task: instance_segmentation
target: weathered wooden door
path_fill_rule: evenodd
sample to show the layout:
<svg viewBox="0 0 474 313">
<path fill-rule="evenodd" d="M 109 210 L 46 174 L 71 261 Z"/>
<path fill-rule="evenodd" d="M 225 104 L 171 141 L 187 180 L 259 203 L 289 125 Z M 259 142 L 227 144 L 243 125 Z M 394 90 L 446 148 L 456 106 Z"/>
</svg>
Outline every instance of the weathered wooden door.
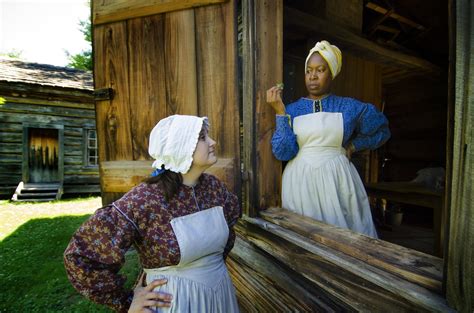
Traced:
<svg viewBox="0 0 474 313">
<path fill-rule="evenodd" d="M 28 157 L 29 183 L 34 183 L 59 182 L 59 150 L 58 129 L 29 128 L 28 133 Z"/>
<path fill-rule="evenodd" d="M 136 0 L 132 1 L 93 1 L 93 19 L 95 78 L 95 89 L 112 88 L 113 98 L 96 102 L 96 112 L 99 149 L 99 162 L 103 203 L 109 203 L 138 183 L 142 178 L 151 172 L 151 162 L 147 153 L 149 133 L 158 120 L 172 114 L 184 114 L 208 116 L 211 124 L 211 136 L 216 139 L 218 152 L 222 162 L 216 167 L 224 169 L 222 178 L 231 186 L 239 186 L 240 171 L 239 162 L 239 126 L 237 60 L 236 1 L 161 1 L 157 3 Z"/>
</svg>

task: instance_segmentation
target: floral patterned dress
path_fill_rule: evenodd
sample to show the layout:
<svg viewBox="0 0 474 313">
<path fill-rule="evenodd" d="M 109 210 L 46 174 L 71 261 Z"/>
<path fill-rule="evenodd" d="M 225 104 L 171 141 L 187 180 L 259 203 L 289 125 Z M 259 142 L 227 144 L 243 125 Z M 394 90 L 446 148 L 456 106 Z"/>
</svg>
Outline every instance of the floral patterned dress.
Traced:
<svg viewBox="0 0 474 313">
<path fill-rule="evenodd" d="M 157 184 L 141 184 L 110 205 L 100 209 L 87 221 L 75 233 L 64 254 L 65 267 L 69 278 L 74 287 L 82 294 L 95 302 L 106 305 L 120 312 L 127 312 L 133 297 L 133 291 L 124 289 L 125 278 L 118 273 L 124 262 L 124 255 L 133 244 L 137 249 L 143 268 L 152 269 L 178 265 L 181 259 L 180 248 L 171 223 L 173 219 L 218 206 L 222 207 L 222 211 L 230 232 L 222 254 L 224 259 L 234 245 L 235 234 L 232 228 L 241 214 L 237 197 L 226 189 L 225 185 L 212 175 L 202 174 L 196 186 L 192 187 L 182 185 L 173 199 L 166 201 L 164 194 Z"/>
</svg>

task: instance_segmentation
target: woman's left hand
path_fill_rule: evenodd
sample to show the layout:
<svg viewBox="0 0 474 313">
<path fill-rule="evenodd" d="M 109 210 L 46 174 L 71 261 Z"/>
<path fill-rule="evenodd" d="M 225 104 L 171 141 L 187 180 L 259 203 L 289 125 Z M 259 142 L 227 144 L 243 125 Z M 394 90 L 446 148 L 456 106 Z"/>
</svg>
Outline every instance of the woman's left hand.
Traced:
<svg viewBox="0 0 474 313">
<path fill-rule="evenodd" d="M 151 313 L 155 311 L 150 308 L 157 307 L 170 307 L 171 305 L 172 295 L 161 292 L 155 292 L 154 289 L 159 286 L 163 285 L 167 283 L 167 279 L 160 279 L 152 281 L 148 286 L 142 287 L 144 275 L 142 275 L 141 281 L 134 290 L 134 294 L 132 302 L 130 307 L 128 311 L 130 313 L 140 313 L 144 312 Z"/>
<path fill-rule="evenodd" d="M 353 153 L 354 153 L 355 149 L 354 145 L 352 143 L 348 143 L 350 144 L 345 148 L 346 152 L 346 157 L 350 160 Z"/>
</svg>

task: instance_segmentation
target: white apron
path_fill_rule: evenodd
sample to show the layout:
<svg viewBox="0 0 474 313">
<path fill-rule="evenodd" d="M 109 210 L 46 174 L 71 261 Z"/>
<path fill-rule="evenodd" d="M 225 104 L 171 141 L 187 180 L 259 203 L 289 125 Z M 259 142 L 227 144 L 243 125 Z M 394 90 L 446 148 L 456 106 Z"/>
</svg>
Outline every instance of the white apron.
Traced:
<svg viewBox="0 0 474 313">
<path fill-rule="evenodd" d="M 288 163 L 284 171 L 282 182 L 282 201 L 283 207 L 293 212 L 319 220 L 326 223 L 349 229 L 373 237 L 377 238 L 377 234 L 373 223 L 367 195 L 362 182 L 355 168 L 345 155 L 345 150 L 342 146 L 343 136 L 343 118 L 341 113 L 319 112 L 296 117 L 293 122 L 293 128 L 299 147 L 299 151 L 295 158 Z"/>
<path fill-rule="evenodd" d="M 178 265 L 152 269 L 144 269 L 147 275 L 146 280 L 147 284 L 156 279 L 167 278 L 167 284 L 155 288 L 155 291 L 165 292 L 172 295 L 173 299 L 169 308 L 155 308 L 156 312 L 227 312 L 231 313 L 239 311 L 234 288 L 223 259 L 223 252 L 228 239 L 229 231 L 224 215 L 222 207 L 218 206 L 209 209 L 172 219 L 171 224 L 178 241 L 181 257 Z"/>
</svg>

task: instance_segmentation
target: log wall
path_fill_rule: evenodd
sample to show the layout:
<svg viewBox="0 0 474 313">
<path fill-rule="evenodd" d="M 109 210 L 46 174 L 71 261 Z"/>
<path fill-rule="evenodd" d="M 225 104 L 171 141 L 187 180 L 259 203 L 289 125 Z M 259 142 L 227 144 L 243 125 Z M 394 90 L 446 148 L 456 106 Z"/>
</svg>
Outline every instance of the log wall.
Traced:
<svg viewBox="0 0 474 313">
<path fill-rule="evenodd" d="M 62 126 L 64 131 L 64 170 L 63 185 L 65 193 L 91 193 L 100 191 L 98 167 L 91 167 L 85 166 L 85 129 L 95 129 L 95 109 L 92 98 L 92 93 L 87 91 L 67 91 L 60 88 L 22 86 L 22 96 L 18 96 L 16 90 L 18 86 L 7 87 L 4 83 L 0 89 L 0 96 L 6 99 L 5 104 L 0 106 L 0 197 L 11 197 L 16 187 L 23 177 L 22 166 L 25 157 L 23 153 L 23 134 L 27 129 L 28 125 L 34 125 L 34 127 L 47 127 L 51 125 Z"/>
</svg>

